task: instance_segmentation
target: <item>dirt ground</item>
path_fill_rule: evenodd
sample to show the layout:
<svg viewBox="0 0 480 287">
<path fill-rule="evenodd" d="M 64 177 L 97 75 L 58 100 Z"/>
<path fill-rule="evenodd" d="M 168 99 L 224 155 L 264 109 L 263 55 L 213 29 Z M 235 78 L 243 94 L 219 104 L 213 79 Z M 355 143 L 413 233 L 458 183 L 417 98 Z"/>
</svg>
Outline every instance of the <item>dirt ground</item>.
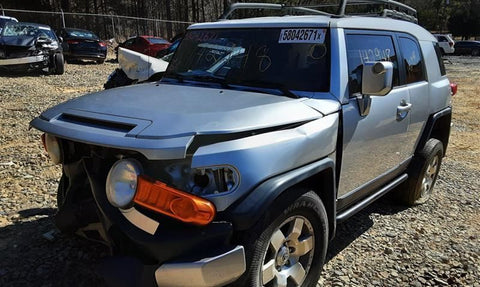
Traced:
<svg viewBox="0 0 480 287">
<path fill-rule="evenodd" d="M 480 184 L 480 57 L 446 57 L 445 63 L 450 81 L 458 83 L 458 94 L 452 97 L 453 117 L 449 148 L 435 190 L 435 197 L 425 205 L 407 209 L 383 200 L 376 203 L 339 226 L 336 239 L 329 248 L 328 257 L 319 285 L 326 286 L 480 286 L 480 202 L 479 198 Z M 29 128 L 29 122 L 47 108 L 67 100 L 101 89 L 109 74 L 116 68 L 117 64 L 108 62 L 102 65 L 86 64 L 68 64 L 64 75 L 21 74 L 17 75 L 0 74 L 0 286 L 102 286 L 102 282 L 95 274 L 95 267 L 109 251 L 101 245 L 78 238 L 67 237 L 56 232 L 53 221 L 56 210 L 56 191 L 61 171 L 60 167 L 51 163 L 47 157 L 40 142 L 40 132 Z"/>
</svg>

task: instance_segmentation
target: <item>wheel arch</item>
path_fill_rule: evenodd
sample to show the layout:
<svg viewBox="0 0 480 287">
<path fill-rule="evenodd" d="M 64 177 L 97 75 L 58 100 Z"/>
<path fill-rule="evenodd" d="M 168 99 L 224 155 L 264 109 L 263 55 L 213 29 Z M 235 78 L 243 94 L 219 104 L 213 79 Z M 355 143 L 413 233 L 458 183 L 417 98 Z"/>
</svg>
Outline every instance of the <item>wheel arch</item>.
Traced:
<svg viewBox="0 0 480 287">
<path fill-rule="evenodd" d="M 336 221 L 336 204 L 335 165 L 333 160 L 329 158 L 325 158 L 321 160 L 274 177 L 262 183 L 258 186 L 238 203 L 228 210 L 228 219 L 233 223 L 234 229 L 239 231 L 246 230 L 253 226 L 269 208 L 273 204 L 278 201 L 287 202 L 292 202 L 301 195 L 303 190 L 308 189 L 313 191 L 319 196 L 323 203 L 327 213 L 329 229 L 329 238 L 332 239 L 335 233 Z"/>
<path fill-rule="evenodd" d="M 445 156 L 449 140 L 451 119 L 452 117 L 452 107 L 448 107 L 438 112 L 433 114 L 429 118 L 427 122 L 424 130 L 419 142 L 416 147 L 415 154 L 419 153 L 430 138 L 435 138 L 442 142 L 444 151 L 443 155 Z"/>
</svg>

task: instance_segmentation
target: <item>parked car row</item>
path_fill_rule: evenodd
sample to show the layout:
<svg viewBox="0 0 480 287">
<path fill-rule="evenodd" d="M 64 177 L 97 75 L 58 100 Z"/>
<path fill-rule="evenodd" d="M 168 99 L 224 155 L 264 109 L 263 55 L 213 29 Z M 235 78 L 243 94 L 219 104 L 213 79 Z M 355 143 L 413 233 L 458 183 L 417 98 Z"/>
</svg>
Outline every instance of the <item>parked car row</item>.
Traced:
<svg viewBox="0 0 480 287">
<path fill-rule="evenodd" d="M 25 71 L 42 70 L 49 73 L 60 74 L 64 74 L 64 64 L 65 60 L 69 61 L 76 60 L 92 60 L 100 64 L 104 62 L 107 55 L 107 45 L 96 35 L 92 32 L 87 30 L 71 28 L 62 28 L 56 33 L 47 25 L 34 23 L 20 22 L 15 18 L 6 16 L 0 16 L 0 69 L 10 71 Z"/>
<path fill-rule="evenodd" d="M 480 56 L 480 41 L 470 40 L 465 40 L 454 42 L 452 34 L 434 34 L 439 44 L 440 49 L 442 54 L 467 55 L 476 56 Z"/>
</svg>

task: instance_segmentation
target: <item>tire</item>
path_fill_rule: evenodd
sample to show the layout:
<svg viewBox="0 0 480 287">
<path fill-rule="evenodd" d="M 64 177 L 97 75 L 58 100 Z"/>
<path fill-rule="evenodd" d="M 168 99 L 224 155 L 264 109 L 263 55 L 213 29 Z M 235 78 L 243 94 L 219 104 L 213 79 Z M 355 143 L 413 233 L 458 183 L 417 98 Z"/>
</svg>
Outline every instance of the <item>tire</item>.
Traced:
<svg viewBox="0 0 480 287">
<path fill-rule="evenodd" d="M 431 196 L 434 184 L 435 184 L 441 164 L 444 152 L 443 145 L 439 140 L 433 138 L 428 140 L 423 148 L 413 159 L 408 172 L 409 177 L 405 184 L 402 187 L 400 191 L 400 198 L 402 202 L 410 206 L 422 204 L 426 202 Z"/>
<path fill-rule="evenodd" d="M 66 195 L 66 190 L 68 187 L 68 179 L 66 175 L 64 174 L 63 173 L 59 183 L 57 191 L 57 205 L 58 209 L 62 208 L 64 204 Z"/>
<path fill-rule="evenodd" d="M 105 61 L 105 59 L 101 59 L 103 60 L 96 60 L 96 63 L 99 64 L 103 64 Z"/>
<path fill-rule="evenodd" d="M 472 56 L 479 56 L 480 54 L 480 50 L 478 49 L 473 49 L 471 53 Z"/>
<path fill-rule="evenodd" d="M 104 89 L 110 89 L 112 88 L 124 86 L 131 85 L 134 81 L 128 78 L 124 71 L 118 68 L 109 76 L 109 77 L 107 81 L 104 85 Z"/>
<path fill-rule="evenodd" d="M 305 190 L 297 190 L 301 196 L 291 203 L 278 200 L 272 204 L 270 208 L 258 223 L 246 233 L 249 239 L 246 243 L 247 269 L 244 275 L 235 286 L 248 286 L 252 287 L 267 286 L 288 286 L 301 286 L 305 287 L 316 286 L 326 255 L 328 240 L 328 223 L 326 211 L 321 200 L 314 192 Z"/>
<path fill-rule="evenodd" d="M 64 74 L 64 67 L 65 63 L 63 55 L 64 54 L 58 53 L 54 55 L 54 67 L 55 65 L 54 73 L 58 75 L 60 75 Z"/>
</svg>

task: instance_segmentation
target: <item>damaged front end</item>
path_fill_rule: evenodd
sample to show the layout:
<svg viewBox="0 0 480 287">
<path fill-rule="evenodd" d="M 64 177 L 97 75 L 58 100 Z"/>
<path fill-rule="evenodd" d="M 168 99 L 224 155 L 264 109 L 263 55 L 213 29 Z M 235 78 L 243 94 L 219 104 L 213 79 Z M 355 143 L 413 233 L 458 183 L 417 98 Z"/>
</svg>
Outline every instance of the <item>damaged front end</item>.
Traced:
<svg viewBox="0 0 480 287">
<path fill-rule="evenodd" d="M 55 72 L 59 74 L 63 73 L 63 58 L 62 51 L 57 38 L 51 29 L 47 26 L 31 23 L 13 22 L 7 24 L 3 30 L 0 39 L 0 69 L 11 71 L 15 71 L 22 72 L 36 70 L 43 70 L 47 72 Z"/>
<path fill-rule="evenodd" d="M 229 173 L 223 170 L 200 170 L 190 169 L 191 159 L 152 161 L 137 152 L 103 147 L 75 142 L 46 135 L 44 139 L 44 144 L 54 162 L 61 163 L 64 169 L 58 192 L 58 212 L 55 219 L 57 227 L 62 231 L 68 233 L 76 233 L 89 239 L 107 244 L 115 257 L 110 258 L 100 267 L 102 275 L 110 286 L 183 286 L 185 276 L 179 276 L 176 282 L 169 279 L 169 274 L 182 272 L 188 269 L 200 286 L 221 286 L 238 278 L 245 270 L 244 254 L 243 247 L 231 245 L 232 227 L 231 223 L 215 220 L 216 208 L 211 202 L 194 194 L 183 192 L 179 187 L 203 193 L 213 192 L 215 183 L 220 181 L 224 189 L 229 183 L 229 176 L 218 176 L 208 185 L 208 177 Z M 218 265 L 225 266 L 225 276 L 211 275 L 208 270 L 216 270 Z M 121 263 L 123 269 L 131 265 L 133 272 L 122 274 L 118 269 L 112 270 L 112 266 Z"/>
</svg>

